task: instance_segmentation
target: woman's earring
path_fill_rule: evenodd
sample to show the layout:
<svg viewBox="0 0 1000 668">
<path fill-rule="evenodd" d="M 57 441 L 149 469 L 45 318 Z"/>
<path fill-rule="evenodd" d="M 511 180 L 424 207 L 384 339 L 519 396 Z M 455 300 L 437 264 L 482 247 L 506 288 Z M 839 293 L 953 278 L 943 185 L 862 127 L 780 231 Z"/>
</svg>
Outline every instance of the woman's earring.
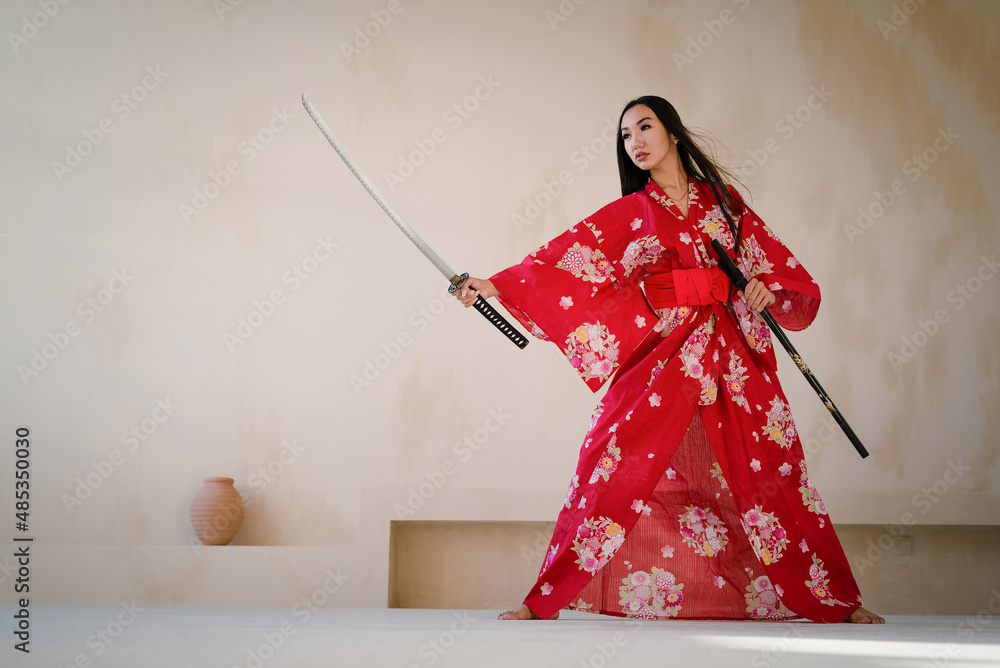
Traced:
<svg viewBox="0 0 1000 668">
<path fill-rule="evenodd" d="M 677 144 L 678 142 L 678 140 L 675 136 L 673 139 L 673 143 Z"/>
</svg>

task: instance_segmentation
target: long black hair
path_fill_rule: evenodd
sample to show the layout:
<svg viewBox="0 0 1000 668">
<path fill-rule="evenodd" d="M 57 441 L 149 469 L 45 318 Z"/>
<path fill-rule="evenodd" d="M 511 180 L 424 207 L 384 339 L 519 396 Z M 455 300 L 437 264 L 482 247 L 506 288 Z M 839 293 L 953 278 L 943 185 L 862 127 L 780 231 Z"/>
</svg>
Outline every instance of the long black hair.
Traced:
<svg viewBox="0 0 1000 668">
<path fill-rule="evenodd" d="M 677 139 L 676 147 L 684 170 L 693 177 L 709 184 L 714 193 L 734 239 L 737 255 L 739 251 L 742 218 L 738 227 L 732 217 L 743 215 L 742 203 L 730 193 L 727 184 L 738 180 L 728 171 L 718 165 L 700 147 L 689 130 L 683 125 L 677 112 L 671 103 L 659 96 L 643 96 L 628 102 L 622 111 L 618 124 L 617 151 L 619 171 L 623 197 L 643 190 L 650 177 L 648 170 L 643 170 L 636 165 L 626 151 L 621 131 L 621 123 L 625 113 L 631 108 L 640 104 L 648 106 L 670 134 Z"/>
</svg>

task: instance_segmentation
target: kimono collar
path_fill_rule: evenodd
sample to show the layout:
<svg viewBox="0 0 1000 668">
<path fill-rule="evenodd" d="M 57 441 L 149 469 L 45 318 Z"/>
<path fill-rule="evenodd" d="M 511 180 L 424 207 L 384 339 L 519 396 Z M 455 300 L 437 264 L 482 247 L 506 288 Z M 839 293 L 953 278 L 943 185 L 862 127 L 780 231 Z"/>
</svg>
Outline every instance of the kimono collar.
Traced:
<svg viewBox="0 0 1000 668">
<path fill-rule="evenodd" d="M 650 178 L 645 186 L 644 190 L 647 195 L 669 211 L 670 211 L 683 221 L 689 219 L 681 213 L 676 203 Z M 690 215 L 698 202 L 698 196 L 694 178 L 689 175 L 688 182 L 688 210 Z"/>
</svg>

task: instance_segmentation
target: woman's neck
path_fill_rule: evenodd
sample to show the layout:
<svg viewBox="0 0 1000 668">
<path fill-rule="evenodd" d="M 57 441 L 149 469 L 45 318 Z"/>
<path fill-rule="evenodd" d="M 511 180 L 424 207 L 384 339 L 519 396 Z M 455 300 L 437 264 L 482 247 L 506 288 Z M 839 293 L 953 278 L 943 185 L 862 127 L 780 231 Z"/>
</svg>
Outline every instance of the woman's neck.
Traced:
<svg viewBox="0 0 1000 668">
<path fill-rule="evenodd" d="M 686 191 L 688 184 L 688 177 L 680 161 L 679 156 L 675 153 L 672 160 L 668 159 L 664 159 L 661 164 L 656 166 L 650 170 L 650 178 L 661 188 L 665 191 L 671 190 L 675 192 L 681 190 Z"/>
</svg>

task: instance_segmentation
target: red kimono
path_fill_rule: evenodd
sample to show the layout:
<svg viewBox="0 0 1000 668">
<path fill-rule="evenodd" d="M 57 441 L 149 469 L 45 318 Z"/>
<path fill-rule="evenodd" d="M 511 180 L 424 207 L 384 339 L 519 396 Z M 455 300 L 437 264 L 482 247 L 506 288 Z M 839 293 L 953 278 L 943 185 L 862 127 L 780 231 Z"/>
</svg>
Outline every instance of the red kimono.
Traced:
<svg viewBox="0 0 1000 668">
<path fill-rule="evenodd" d="M 491 277 L 504 307 L 537 337 L 557 344 L 586 383 L 596 391 L 614 374 L 605 397 L 595 410 L 539 577 L 523 603 L 544 619 L 565 608 L 642 618 L 783 619 L 799 616 L 822 622 L 840 622 L 862 603 L 859 590 L 819 494 L 809 480 L 798 434 L 777 376 L 774 352 L 767 324 L 737 296 L 730 312 L 720 300 L 653 310 L 638 285 L 644 277 L 680 270 L 718 266 L 709 242 L 718 238 L 733 256 L 734 240 L 708 184 L 691 178 L 687 219 L 652 180 L 640 191 L 613 202 L 525 258 L 523 262 Z M 744 208 L 738 264 L 746 277 L 758 277 L 778 298 L 769 310 L 783 328 L 801 330 L 813 321 L 820 302 L 819 287 L 792 254 L 750 209 Z"/>
</svg>

